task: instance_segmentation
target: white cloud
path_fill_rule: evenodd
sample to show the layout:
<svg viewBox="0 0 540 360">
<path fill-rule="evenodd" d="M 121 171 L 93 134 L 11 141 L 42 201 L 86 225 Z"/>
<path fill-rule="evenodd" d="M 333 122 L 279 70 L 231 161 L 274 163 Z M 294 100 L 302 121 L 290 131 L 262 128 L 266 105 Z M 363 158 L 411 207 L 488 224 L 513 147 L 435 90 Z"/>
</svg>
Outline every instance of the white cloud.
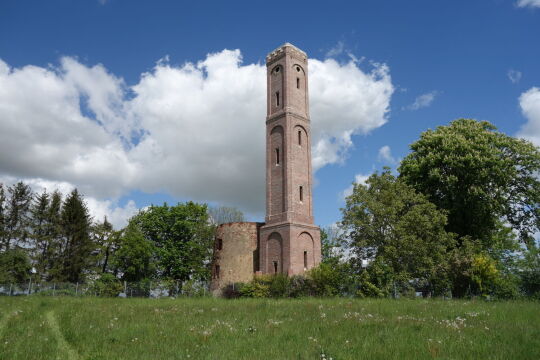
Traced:
<svg viewBox="0 0 540 360">
<path fill-rule="evenodd" d="M 118 209 L 115 200 L 133 189 L 149 192 L 163 191 L 177 197 L 235 205 L 248 212 L 262 212 L 264 201 L 264 149 L 266 88 L 264 64 L 243 64 L 240 50 L 223 50 L 195 63 L 173 66 L 165 60 L 158 62 L 154 69 L 141 75 L 140 81 L 131 88 L 101 65 L 89 67 L 72 58 L 62 58 L 58 67 L 44 68 L 33 66 L 12 69 L 0 59 L 0 175 L 74 185 L 87 197 L 97 201 L 91 206 L 97 217 L 108 212 L 110 218 L 133 212 L 134 204 Z M 352 146 L 352 134 L 366 134 L 387 122 L 390 99 L 394 90 L 387 65 L 373 63 L 371 71 L 363 71 L 354 60 L 342 65 L 331 59 L 322 61 L 310 59 L 310 95 L 312 126 L 313 166 L 316 170 L 328 164 L 343 162 Z"/>
<path fill-rule="evenodd" d="M 519 7 L 540 7 L 540 0 L 518 0 L 517 5 Z"/>
<path fill-rule="evenodd" d="M 310 106 L 313 136 L 313 166 L 316 170 L 328 164 L 343 162 L 349 149 L 353 146 L 351 136 L 355 134 L 365 134 L 381 126 L 387 122 L 390 100 L 394 90 L 388 68 L 385 64 L 373 64 L 373 69 L 369 72 L 362 71 L 354 60 L 342 65 L 330 58 L 324 61 L 310 60 Z"/>
<path fill-rule="evenodd" d="M 137 214 L 139 210 L 133 200 L 129 200 L 124 206 L 120 206 L 117 201 L 109 200 L 100 200 L 90 197 L 85 197 L 88 208 L 93 217 L 95 222 L 102 222 L 106 215 L 108 221 L 113 225 L 115 229 L 120 229 L 127 225 L 127 221 L 133 216 Z"/>
<path fill-rule="evenodd" d="M 365 185 L 367 180 L 372 175 L 370 174 L 366 174 L 368 175 L 362 174 L 357 174 L 353 183 L 348 187 L 340 193 L 340 199 L 344 199 L 349 196 L 353 193 L 354 184 L 361 184 Z"/>
<path fill-rule="evenodd" d="M 398 161 L 392 156 L 391 151 L 391 149 L 387 144 L 379 149 L 378 156 L 378 161 L 387 163 L 392 164 L 394 164 Z"/>
<path fill-rule="evenodd" d="M 405 108 L 405 109 L 412 110 L 416 110 L 430 106 L 438 93 L 437 91 L 431 91 L 433 92 L 426 93 L 421 95 L 417 97 L 416 98 L 414 102 L 406 107 Z"/>
<path fill-rule="evenodd" d="M 520 95 L 519 102 L 523 115 L 527 118 L 527 122 L 523 125 L 517 135 L 528 140 L 532 141 L 535 145 L 540 146 L 540 88 L 534 87 Z"/>
<path fill-rule="evenodd" d="M 516 70 L 510 69 L 507 73 L 507 75 L 510 81 L 514 84 L 519 82 L 522 76 L 522 74 L 521 72 Z"/>
<path fill-rule="evenodd" d="M 343 41 L 338 41 L 338 43 L 333 47 L 329 50 L 327 51 L 326 56 L 328 58 L 330 58 L 335 57 L 342 54 L 345 50 L 345 45 Z"/>
</svg>

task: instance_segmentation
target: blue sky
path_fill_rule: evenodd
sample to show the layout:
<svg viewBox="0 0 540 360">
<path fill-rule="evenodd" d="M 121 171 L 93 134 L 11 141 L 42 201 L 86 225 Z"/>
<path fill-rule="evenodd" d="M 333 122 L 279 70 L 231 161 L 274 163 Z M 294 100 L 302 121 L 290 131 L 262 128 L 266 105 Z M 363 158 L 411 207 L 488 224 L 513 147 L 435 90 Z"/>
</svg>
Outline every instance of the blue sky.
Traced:
<svg viewBox="0 0 540 360">
<path fill-rule="evenodd" d="M 81 188 L 90 201 L 90 208 L 98 218 L 107 213 L 119 225 L 138 208 L 154 203 L 194 200 L 239 206 L 255 221 L 263 218 L 261 199 L 265 194 L 251 195 L 261 189 L 264 164 L 249 163 L 263 157 L 263 148 L 247 140 L 217 140 L 211 136 L 215 128 L 227 135 L 227 120 L 231 127 L 249 124 L 248 130 L 264 129 L 264 93 L 264 76 L 260 76 L 266 54 L 287 41 L 307 52 L 310 59 L 312 121 L 318 138 L 336 146 L 333 151 L 321 146 L 317 155 L 322 159 L 315 175 L 314 202 L 316 223 L 325 226 L 339 220 L 343 193 L 352 182 L 386 166 L 395 167 L 421 132 L 463 116 L 490 121 L 505 133 L 526 137 L 540 146 L 540 0 L 428 1 L 297 1 L 293 3 L 245 1 L 205 2 L 110 0 L 17 1 L 3 0 L 0 4 L 0 136 L 0 179 L 7 183 L 23 178 L 35 187 Z M 322 97 L 325 78 L 355 89 L 350 93 L 328 86 L 337 99 Z M 214 97 L 208 102 L 192 94 L 202 86 L 220 90 L 201 92 L 201 97 Z M 21 143 L 32 144 L 34 153 L 16 151 Z M 326 101 L 336 105 L 332 110 L 321 105 Z M 202 128 L 197 126 L 196 117 L 201 115 Z M 255 175 L 241 173 L 256 168 Z M 188 66 L 200 71 L 198 78 Z M 218 75 L 225 68 L 230 75 Z"/>
</svg>

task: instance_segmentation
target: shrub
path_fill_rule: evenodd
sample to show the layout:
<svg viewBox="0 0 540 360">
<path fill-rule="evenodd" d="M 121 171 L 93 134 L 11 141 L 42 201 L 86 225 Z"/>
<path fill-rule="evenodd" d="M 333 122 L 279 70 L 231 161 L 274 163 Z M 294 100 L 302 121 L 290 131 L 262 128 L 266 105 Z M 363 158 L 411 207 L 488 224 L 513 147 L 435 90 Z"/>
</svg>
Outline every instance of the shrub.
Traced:
<svg viewBox="0 0 540 360">
<path fill-rule="evenodd" d="M 270 296 L 270 286 L 267 282 L 256 277 L 255 279 L 241 287 L 239 291 L 241 297 L 260 298 L 266 298 Z"/>
<path fill-rule="evenodd" d="M 307 278 L 301 275 L 295 275 L 289 278 L 290 285 L 289 296 L 295 298 L 301 297 L 312 296 L 315 294 L 315 286 L 313 281 L 309 278 Z"/>
<path fill-rule="evenodd" d="M 322 263 L 312 269 L 308 272 L 308 276 L 313 282 L 315 294 L 319 296 L 334 296 L 339 295 L 342 283 L 343 278 L 339 267 L 333 267 L 328 264 Z"/>
<path fill-rule="evenodd" d="M 99 279 L 95 280 L 92 286 L 91 293 L 95 293 L 97 296 L 110 297 L 115 297 L 119 295 L 123 291 L 123 287 L 121 281 L 111 274 L 102 274 Z"/>
<path fill-rule="evenodd" d="M 279 298 L 288 297 L 290 292 L 290 278 L 283 274 L 278 274 L 271 276 L 269 284 L 269 295 L 274 298 Z"/>
</svg>

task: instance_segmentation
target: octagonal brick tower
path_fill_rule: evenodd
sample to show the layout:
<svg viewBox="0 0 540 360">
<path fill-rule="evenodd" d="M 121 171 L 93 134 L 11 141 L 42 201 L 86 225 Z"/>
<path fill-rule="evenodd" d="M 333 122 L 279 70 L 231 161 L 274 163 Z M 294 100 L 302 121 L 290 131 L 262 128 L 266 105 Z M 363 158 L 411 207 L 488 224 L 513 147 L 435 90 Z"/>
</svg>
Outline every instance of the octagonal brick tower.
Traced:
<svg viewBox="0 0 540 360">
<path fill-rule="evenodd" d="M 266 57 L 267 75 L 266 159 L 266 213 L 265 224 L 260 230 L 260 271 L 265 274 L 282 273 L 289 275 L 301 274 L 321 262 L 320 230 L 313 221 L 311 147 L 311 138 L 309 112 L 307 54 L 287 42 Z"/>
</svg>

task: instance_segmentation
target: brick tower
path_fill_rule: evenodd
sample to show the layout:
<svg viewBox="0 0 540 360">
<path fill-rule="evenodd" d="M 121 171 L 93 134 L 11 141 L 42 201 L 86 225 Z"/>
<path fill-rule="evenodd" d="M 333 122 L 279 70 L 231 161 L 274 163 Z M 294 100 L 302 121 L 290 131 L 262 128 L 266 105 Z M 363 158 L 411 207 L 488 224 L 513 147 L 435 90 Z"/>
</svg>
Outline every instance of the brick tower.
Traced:
<svg viewBox="0 0 540 360">
<path fill-rule="evenodd" d="M 265 225 L 260 228 L 259 270 L 265 274 L 282 273 L 290 275 L 301 274 L 320 262 L 321 256 L 320 229 L 313 224 L 312 194 L 311 139 L 309 115 L 307 54 L 287 42 L 266 57 L 267 75 L 266 160 L 266 212 Z"/>
</svg>

